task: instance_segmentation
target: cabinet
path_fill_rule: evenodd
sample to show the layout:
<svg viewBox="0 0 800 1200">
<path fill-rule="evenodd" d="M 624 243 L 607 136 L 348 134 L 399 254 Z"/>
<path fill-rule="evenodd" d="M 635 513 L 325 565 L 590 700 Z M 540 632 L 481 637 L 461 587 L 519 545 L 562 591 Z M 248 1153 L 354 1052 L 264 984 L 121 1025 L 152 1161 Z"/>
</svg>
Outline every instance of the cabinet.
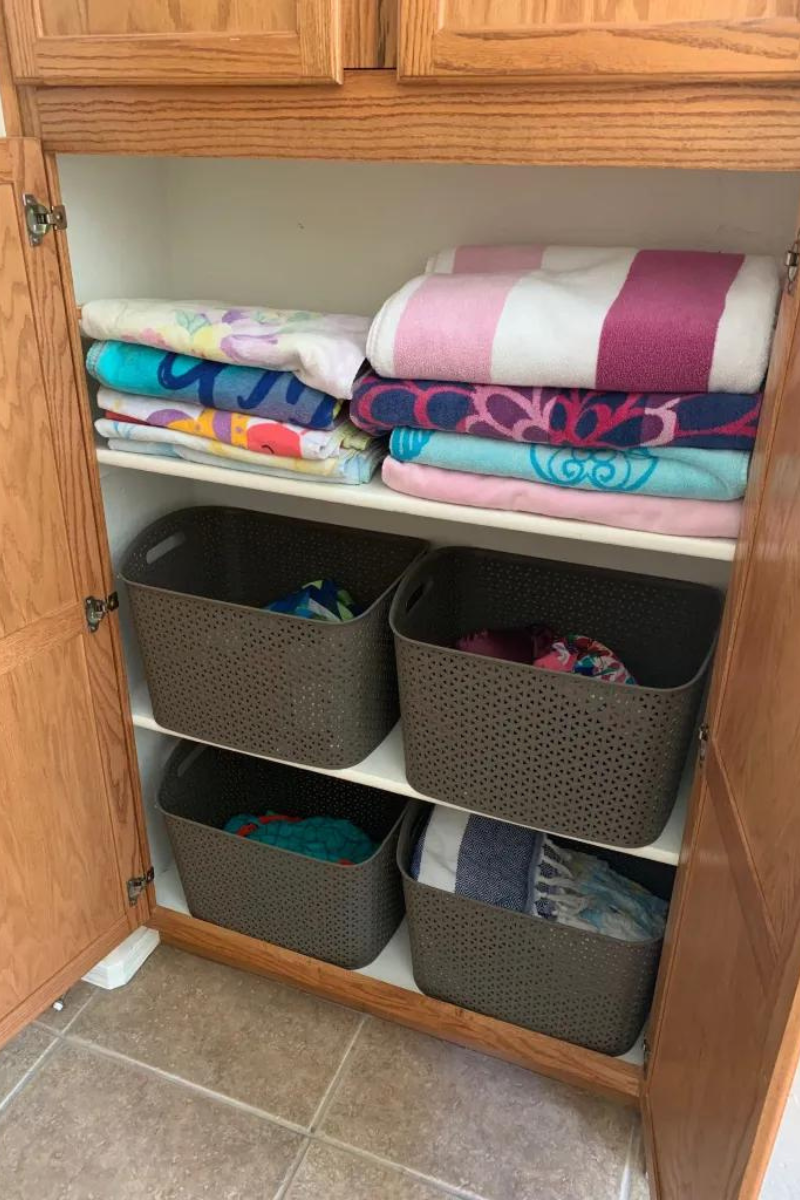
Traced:
<svg viewBox="0 0 800 1200">
<path fill-rule="evenodd" d="M 152 0 L 110 0 L 4 0 L 14 76 L 20 81 L 53 84 L 217 84 L 317 82 L 342 82 L 340 0 Z"/>
<path fill-rule="evenodd" d="M 402 79 L 491 77 L 496 79 L 541 76 L 570 78 L 687 76 L 710 79 L 799 77 L 800 6 L 793 0 L 659 0 L 507 0 L 400 0 L 399 73 Z"/>
</svg>

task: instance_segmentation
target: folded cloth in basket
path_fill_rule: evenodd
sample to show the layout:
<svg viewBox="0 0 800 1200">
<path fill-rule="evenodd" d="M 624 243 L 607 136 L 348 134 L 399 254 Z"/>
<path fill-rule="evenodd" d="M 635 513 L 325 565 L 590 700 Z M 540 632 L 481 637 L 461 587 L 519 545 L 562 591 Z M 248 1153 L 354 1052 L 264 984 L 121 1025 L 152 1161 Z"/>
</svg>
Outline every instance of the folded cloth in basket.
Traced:
<svg viewBox="0 0 800 1200">
<path fill-rule="evenodd" d="M 715 449 L 750 450 L 754 444 L 761 405 L 761 394 L 619 392 L 557 387 L 548 388 L 407 379 L 386 379 L 368 370 L 357 379 L 349 414 L 354 423 L 369 433 L 379 433 L 402 427 L 437 430 L 526 443 L 608 449 L 675 446 Z"/>
<path fill-rule="evenodd" d="M 649 940 L 663 935 L 667 904 L 636 883 L 613 871 L 604 860 L 555 843 L 547 835 L 500 821 L 435 805 L 413 847 L 409 873 L 420 883 L 518 912 L 628 941 Z"/>
<path fill-rule="evenodd" d="M 609 682 L 635 685 L 636 681 L 614 653 L 601 643 L 587 636 L 573 633 L 560 636 L 544 624 L 535 624 L 525 628 L 477 631 L 463 636 L 456 641 L 456 648 L 465 652 L 533 665 L 542 668 L 596 678 Z"/>
<path fill-rule="evenodd" d="M 547 835 L 539 833 L 530 866 L 527 910 L 532 914 L 561 924 L 596 932 L 627 941 L 638 941 L 662 938 L 668 905 L 643 887 L 613 870 L 605 860 L 578 851 L 572 847 L 554 843 Z"/>
<path fill-rule="evenodd" d="M 586 449 L 532 445 L 452 433 L 397 429 L 390 434 L 389 453 L 398 461 L 494 476 L 519 478 L 566 488 L 714 500 L 740 500 L 746 489 L 750 453 L 743 451 L 671 447 L 654 449 L 642 447 L 628 450 Z"/>
<path fill-rule="evenodd" d="M 520 247 L 463 247 L 434 256 L 431 272 L 411 280 L 386 301 L 372 323 L 367 342 L 367 358 L 377 372 L 388 377 L 623 391 L 757 392 L 766 372 L 780 283 L 778 264 L 772 257 L 698 251 L 548 246 Z"/>
<path fill-rule="evenodd" d="M 132 395 L 100 387 L 97 398 L 98 406 L 112 419 L 128 419 L 159 428 L 173 429 L 215 442 L 224 443 L 259 454 L 310 460 L 320 460 L 332 457 L 344 450 L 365 449 L 371 437 L 341 416 L 329 430 L 311 429 L 289 423 L 204 407 L 172 398 L 165 400 Z"/>
<path fill-rule="evenodd" d="M 313 461 L 262 454 L 178 431 L 120 420 L 100 419 L 95 422 L 96 431 L 109 441 L 109 449 L 179 458 L 212 467 L 233 469 L 265 476 L 298 480 L 304 476 L 316 482 L 358 485 L 370 481 L 385 454 L 385 445 L 376 439 L 363 450 L 343 450 L 337 456 Z"/>
<path fill-rule="evenodd" d="M 298 590 L 276 600 L 265 606 L 265 610 L 315 620 L 334 622 L 349 621 L 360 615 L 363 610 L 362 606 L 356 603 L 350 593 L 332 580 L 324 579 L 308 583 Z"/>
<path fill-rule="evenodd" d="M 337 398 L 350 399 L 353 382 L 364 360 L 369 318 L 357 316 L 260 307 L 184 301 L 106 299 L 84 303 L 81 313 L 81 330 L 87 338 L 130 342 L 216 361 L 293 372 L 307 385 Z"/>
<path fill-rule="evenodd" d="M 94 342 L 87 353 L 86 370 L 105 387 L 118 391 L 154 398 L 175 398 L 205 407 L 236 412 L 315 429 L 331 429 L 343 402 L 303 383 L 293 373 L 266 370 L 253 367 L 231 365 L 119 341 Z"/>
<path fill-rule="evenodd" d="M 363 862 L 373 855 L 377 847 L 369 836 L 347 819 L 319 816 L 300 818 L 269 811 L 260 817 L 241 813 L 227 821 L 224 827 L 225 831 L 245 838 L 323 861 L 344 865 L 353 865 Z"/>
<path fill-rule="evenodd" d="M 484 476 L 402 462 L 386 457 L 383 466 L 383 481 L 394 490 L 419 498 L 460 505 L 535 514 L 550 518 L 578 520 L 627 529 L 679 536 L 737 538 L 743 502 L 698 500 L 619 493 L 592 492 L 494 476 Z"/>
</svg>

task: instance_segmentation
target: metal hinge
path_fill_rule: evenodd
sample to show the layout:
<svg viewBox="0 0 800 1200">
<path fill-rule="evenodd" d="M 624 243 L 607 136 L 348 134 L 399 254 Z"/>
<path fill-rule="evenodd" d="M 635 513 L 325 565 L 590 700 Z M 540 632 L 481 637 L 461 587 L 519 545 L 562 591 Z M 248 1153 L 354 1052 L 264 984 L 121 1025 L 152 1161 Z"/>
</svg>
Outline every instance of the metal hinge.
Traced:
<svg viewBox="0 0 800 1200">
<path fill-rule="evenodd" d="M 699 750 L 698 757 L 701 764 L 705 762 L 707 750 L 709 731 L 708 723 L 702 723 L 698 729 L 698 734 Z"/>
<path fill-rule="evenodd" d="M 786 281 L 786 288 L 789 294 L 793 294 L 795 289 L 798 272 L 800 268 L 800 233 L 787 251 L 785 257 Z"/>
<path fill-rule="evenodd" d="M 144 891 L 147 885 L 153 882 L 155 875 L 154 869 L 151 865 L 143 876 L 132 877 L 127 880 L 127 889 L 128 901 L 131 906 L 134 906 Z"/>
<path fill-rule="evenodd" d="M 117 592 L 113 592 L 103 599 L 93 596 L 86 597 L 84 603 L 87 626 L 91 633 L 96 632 L 105 616 L 119 607 L 119 601 Z"/>
<path fill-rule="evenodd" d="M 48 206 L 42 203 L 33 195 L 26 192 L 23 196 L 23 205 L 30 244 L 35 247 L 40 245 L 49 230 L 65 230 L 67 226 L 67 219 L 66 208 L 62 205 Z"/>
</svg>

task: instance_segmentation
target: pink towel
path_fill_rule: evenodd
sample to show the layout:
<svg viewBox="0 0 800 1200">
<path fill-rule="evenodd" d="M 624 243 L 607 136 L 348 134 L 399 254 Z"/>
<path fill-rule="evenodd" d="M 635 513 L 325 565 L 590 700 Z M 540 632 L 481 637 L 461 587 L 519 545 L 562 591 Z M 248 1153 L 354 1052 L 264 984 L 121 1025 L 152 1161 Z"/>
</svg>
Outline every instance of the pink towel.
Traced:
<svg viewBox="0 0 800 1200">
<path fill-rule="evenodd" d="M 562 519 L 574 519 L 622 528 L 682 536 L 736 538 L 739 530 L 742 505 L 740 501 L 714 501 L 667 498 L 620 493 L 583 492 L 551 485 L 494 476 L 483 476 L 410 463 L 402 463 L 387 457 L 382 468 L 383 480 L 390 488 L 417 497 L 441 502 L 510 511 L 525 512 Z"/>
<path fill-rule="evenodd" d="M 756 392 L 766 372 L 779 288 L 778 262 L 770 257 L 723 253 L 619 248 L 507 247 L 461 247 L 432 256 L 426 274 L 408 282 L 385 302 L 370 328 L 366 353 L 374 369 L 382 376 L 518 386 L 585 388 L 613 391 Z"/>
</svg>

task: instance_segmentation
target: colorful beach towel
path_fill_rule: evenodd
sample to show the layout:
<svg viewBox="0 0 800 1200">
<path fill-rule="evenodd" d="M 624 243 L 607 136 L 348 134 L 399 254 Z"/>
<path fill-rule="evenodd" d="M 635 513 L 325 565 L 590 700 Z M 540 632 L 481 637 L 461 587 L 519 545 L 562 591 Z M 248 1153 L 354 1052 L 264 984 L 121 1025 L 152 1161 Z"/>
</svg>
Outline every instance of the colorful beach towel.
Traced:
<svg viewBox="0 0 800 1200">
<path fill-rule="evenodd" d="M 434 271 L 411 280 L 385 302 L 370 328 L 366 355 L 377 373 L 390 377 L 622 391 L 757 392 L 766 370 L 780 284 L 778 262 L 770 257 L 711 252 L 551 246 L 525 247 L 465 247 L 433 257 Z"/>
<path fill-rule="evenodd" d="M 243 470 L 257 474 L 295 479 L 307 477 L 316 481 L 356 485 L 369 482 L 386 453 L 385 443 L 374 439 L 364 450 L 342 450 L 338 455 L 320 460 L 309 460 L 270 456 L 174 430 L 107 418 L 95 421 L 95 428 L 102 437 L 108 439 L 110 449 L 141 453 L 141 446 L 147 447 L 144 453 L 155 454 L 154 445 L 161 445 L 163 456 L 177 457 L 207 466 Z"/>
<path fill-rule="evenodd" d="M 349 415 L 356 425 L 373 434 L 403 427 L 462 433 L 517 442 L 606 449 L 631 449 L 639 446 L 662 447 L 674 445 L 708 449 L 751 449 L 755 440 L 761 404 L 761 394 L 610 392 L 562 388 L 521 387 L 407 379 L 385 379 L 369 370 L 357 379 Z"/>
<path fill-rule="evenodd" d="M 129 342 L 216 361 L 295 373 L 305 384 L 337 398 L 349 399 L 353 382 L 363 362 L 369 319 L 364 317 L 262 307 L 235 307 L 222 304 L 139 299 L 135 300 L 109 299 L 84 303 L 81 313 L 81 331 L 88 338 Z"/>
<path fill-rule="evenodd" d="M 343 403 L 303 383 L 294 374 L 233 365 L 118 341 L 93 342 L 87 354 L 86 370 L 104 386 L 113 390 L 154 398 L 175 398 L 206 407 L 236 412 L 316 429 L 331 429 Z"/>
<path fill-rule="evenodd" d="M 679 499 L 623 493 L 589 492 L 520 480 L 445 470 L 386 458 L 383 465 L 383 481 L 394 490 L 419 498 L 474 507 L 536 514 L 553 518 L 569 519 L 627 529 L 689 537 L 734 538 L 738 535 L 741 519 L 742 502 Z"/>
<path fill-rule="evenodd" d="M 266 605 L 264 610 L 315 620 L 337 623 L 353 620 L 363 612 L 362 606 L 355 602 L 349 591 L 332 579 L 322 579 L 307 583 L 297 590 Z"/>
<path fill-rule="evenodd" d="M 741 499 L 746 488 L 750 454 L 743 451 L 707 450 L 672 447 L 661 449 L 638 448 L 627 451 L 529 445 L 459 434 L 402 429 L 392 431 L 389 446 L 391 456 L 400 461 L 486 475 L 510 477 L 586 490 L 717 500 Z"/>
<path fill-rule="evenodd" d="M 322 816 L 300 818 L 269 811 L 262 816 L 240 814 L 228 820 L 223 829 L 228 833 L 323 861 L 349 866 L 363 862 L 373 855 L 377 847 L 369 836 L 347 819 Z"/>
<path fill-rule="evenodd" d="M 127 418 L 150 426 L 176 430 L 260 454 L 311 460 L 327 459 L 349 449 L 363 449 L 369 444 L 370 436 L 340 416 L 331 430 L 315 430 L 287 423 L 199 406 L 175 399 L 167 401 L 131 395 L 100 387 L 97 397 L 98 406 L 113 419 Z"/>
</svg>

